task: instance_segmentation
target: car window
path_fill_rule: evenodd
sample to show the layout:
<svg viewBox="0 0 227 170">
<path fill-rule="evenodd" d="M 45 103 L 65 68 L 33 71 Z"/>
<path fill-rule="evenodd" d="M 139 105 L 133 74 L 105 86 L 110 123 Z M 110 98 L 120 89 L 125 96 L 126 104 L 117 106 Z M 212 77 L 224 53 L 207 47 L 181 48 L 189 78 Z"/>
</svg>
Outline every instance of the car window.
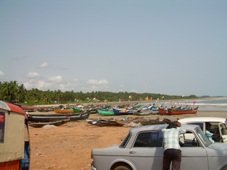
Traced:
<svg viewBox="0 0 227 170">
<path fill-rule="evenodd" d="M 219 123 L 217 122 L 205 122 L 210 124 L 210 129 L 208 129 L 206 126 L 206 130 L 211 130 L 209 131 L 213 133 L 214 133 L 218 131 L 219 131 Z"/>
<path fill-rule="evenodd" d="M 139 134 L 136 139 L 134 145 L 134 147 L 162 147 L 163 135 L 161 132 L 162 131 L 151 131 L 149 132 L 143 132 L 139 133 Z"/>
<path fill-rule="evenodd" d="M 197 122 L 195 123 L 187 123 L 189 124 L 198 125 L 203 131 L 204 127 L 203 129 L 203 123 L 201 122 Z"/>
<path fill-rule="evenodd" d="M 191 131 L 186 131 L 185 133 L 181 134 L 180 135 L 180 143 L 181 147 L 200 147 L 201 145 L 197 138 L 196 139 L 196 135 Z"/>
<path fill-rule="evenodd" d="M 227 135 L 227 128 L 225 124 L 223 123 L 221 123 L 220 126 L 222 135 Z"/>
<path fill-rule="evenodd" d="M 211 143 L 212 145 L 212 143 L 201 129 L 197 127 L 195 130 L 198 136 L 205 146 L 209 146 Z"/>
<path fill-rule="evenodd" d="M 207 130 L 214 135 L 212 135 L 212 139 L 216 142 L 220 142 L 221 141 L 221 137 L 219 129 L 219 123 L 217 122 L 206 122 L 206 130 Z M 207 127 L 207 124 L 209 124 L 209 127 Z"/>
</svg>

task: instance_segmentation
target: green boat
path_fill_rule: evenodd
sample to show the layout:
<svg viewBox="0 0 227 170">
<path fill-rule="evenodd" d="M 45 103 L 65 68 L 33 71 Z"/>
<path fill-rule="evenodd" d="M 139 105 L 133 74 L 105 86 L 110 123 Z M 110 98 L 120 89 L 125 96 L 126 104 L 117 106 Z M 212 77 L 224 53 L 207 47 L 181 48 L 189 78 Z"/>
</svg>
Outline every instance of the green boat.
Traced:
<svg viewBox="0 0 227 170">
<path fill-rule="evenodd" d="M 72 108 L 74 113 L 81 113 L 82 111 L 83 110 L 79 107 L 75 107 L 73 108 Z"/>
<path fill-rule="evenodd" d="M 97 113 L 103 116 L 111 116 L 115 115 L 112 109 L 98 109 L 97 111 L 99 112 Z"/>
</svg>

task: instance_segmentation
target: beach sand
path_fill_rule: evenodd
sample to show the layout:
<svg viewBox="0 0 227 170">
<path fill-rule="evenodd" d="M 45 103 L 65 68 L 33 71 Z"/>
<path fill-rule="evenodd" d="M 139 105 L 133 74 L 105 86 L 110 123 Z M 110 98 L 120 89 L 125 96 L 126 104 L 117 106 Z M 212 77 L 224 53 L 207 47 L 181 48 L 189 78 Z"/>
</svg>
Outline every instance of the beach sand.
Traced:
<svg viewBox="0 0 227 170">
<path fill-rule="evenodd" d="M 31 155 L 31 170 L 90 170 L 91 156 L 91 152 L 92 148 L 99 148 L 113 145 L 114 144 L 119 144 L 121 141 L 128 134 L 129 127 L 99 127 L 92 125 L 88 124 L 84 119 L 83 121 L 73 122 L 69 122 L 63 125 L 57 127 L 41 128 L 34 128 L 30 127 Z M 167 116 L 153 115 L 148 117 L 154 119 L 158 117 L 162 120 L 162 119 L 167 118 L 172 120 L 176 120 L 178 118 L 188 117 L 195 116 L 204 116 L 227 117 L 227 112 L 212 112 L 200 111 L 195 115 Z M 102 117 L 93 113 L 89 118 L 110 118 L 108 117 Z"/>
</svg>

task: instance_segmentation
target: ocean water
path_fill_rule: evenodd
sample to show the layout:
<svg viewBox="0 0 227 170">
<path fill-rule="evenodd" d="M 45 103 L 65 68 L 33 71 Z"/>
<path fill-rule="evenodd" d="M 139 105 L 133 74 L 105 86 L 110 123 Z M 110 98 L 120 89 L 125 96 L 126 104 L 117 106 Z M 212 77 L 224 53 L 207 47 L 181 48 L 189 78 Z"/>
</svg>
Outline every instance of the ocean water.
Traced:
<svg viewBox="0 0 227 170">
<path fill-rule="evenodd" d="M 227 97 L 217 97 L 215 98 L 208 98 L 200 99 L 190 100 L 178 101 L 179 104 L 190 105 L 195 106 L 199 106 L 199 110 L 204 111 L 227 111 Z"/>
</svg>

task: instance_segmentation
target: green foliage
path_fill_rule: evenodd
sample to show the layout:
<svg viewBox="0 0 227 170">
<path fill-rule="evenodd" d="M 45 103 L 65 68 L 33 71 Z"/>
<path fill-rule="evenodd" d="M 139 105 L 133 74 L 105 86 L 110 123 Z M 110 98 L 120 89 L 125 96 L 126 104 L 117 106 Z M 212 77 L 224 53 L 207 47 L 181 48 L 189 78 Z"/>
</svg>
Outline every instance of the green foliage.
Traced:
<svg viewBox="0 0 227 170">
<path fill-rule="evenodd" d="M 12 81 L 8 82 L 0 82 L 0 99 L 5 101 L 12 102 L 18 102 L 16 103 L 23 102 L 25 100 L 26 96 L 26 90 L 23 85 L 19 85 L 16 81 Z"/>
<path fill-rule="evenodd" d="M 71 103 L 75 103 L 93 102 L 91 103 L 97 102 L 101 102 L 132 101 L 139 101 L 147 99 L 157 100 L 158 99 L 163 100 L 178 99 L 182 99 L 182 98 L 186 99 L 197 98 L 197 95 L 183 96 L 185 97 L 174 95 L 170 95 L 151 93 L 144 93 L 122 92 L 115 92 L 117 93 L 111 92 L 99 91 L 85 92 L 79 91 L 81 92 L 67 91 L 63 92 L 59 90 L 51 91 L 50 90 L 44 91 L 35 88 L 30 90 L 26 90 L 23 85 L 19 85 L 16 81 L 12 81 L 8 82 L 0 82 L 0 100 L 8 101 L 9 102 L 33 105 L 34 104 L 42 104 Z"/>
</svg>

